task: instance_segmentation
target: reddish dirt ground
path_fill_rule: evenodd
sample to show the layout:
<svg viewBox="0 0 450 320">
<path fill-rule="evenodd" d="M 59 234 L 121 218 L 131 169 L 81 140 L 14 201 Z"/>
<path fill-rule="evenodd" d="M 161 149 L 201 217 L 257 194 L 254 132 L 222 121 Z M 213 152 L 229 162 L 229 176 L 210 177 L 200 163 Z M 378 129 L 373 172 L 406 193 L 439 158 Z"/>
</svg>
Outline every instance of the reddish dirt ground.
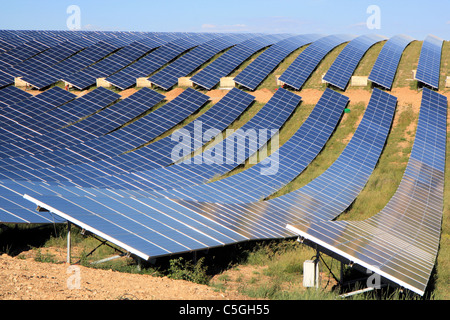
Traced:
<svg viewBox="0 0 450 320">
<path fill-rule="evenodd" d="M 65 263 L 51 263 L 37 262 L 30 258 L 22 259 L 4 254 L 0 256 L 0 300 L 126 300 L 245 300 L 250 298 L 234 292 L 217 292 L 211 287 L 182 280 L 175 280 L 163 277 L 115 272 L 111 270 L 102 270 L 79 266 L 70 266 Z M 79 288 L 77 288 L 76 275 L 78 271 L 74 269 L 79 267 Z"/>
</svg>

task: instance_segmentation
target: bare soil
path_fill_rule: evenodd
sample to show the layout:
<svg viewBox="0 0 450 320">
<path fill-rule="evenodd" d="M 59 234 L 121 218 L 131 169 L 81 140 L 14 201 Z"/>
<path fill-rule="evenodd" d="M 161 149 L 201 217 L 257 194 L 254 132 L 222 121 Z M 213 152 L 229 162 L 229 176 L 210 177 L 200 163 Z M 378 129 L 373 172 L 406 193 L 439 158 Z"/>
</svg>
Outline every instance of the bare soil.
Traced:
<svg viewBox="0 0 450 320">
<path fill-rule="evenodd" d="M 175 280 L 165 277 L 160 277 L 149 275 L 123 273 L 110 270 L 105 270 L 79 266 L 71 266 L 66 263 L 51 263 L 37 262 L 32 258 L 21 258 L 13 257 L 3 254 L 0 258 L 0 300 L 141 300 L 248 300 L 249 298 L 233 291 L 217 292 L 214 288 L 182 280 Z M 77 272 L 74 268 L 79 268 L 80 281 L 78 289 L 74 280 Z"/>
</svg>

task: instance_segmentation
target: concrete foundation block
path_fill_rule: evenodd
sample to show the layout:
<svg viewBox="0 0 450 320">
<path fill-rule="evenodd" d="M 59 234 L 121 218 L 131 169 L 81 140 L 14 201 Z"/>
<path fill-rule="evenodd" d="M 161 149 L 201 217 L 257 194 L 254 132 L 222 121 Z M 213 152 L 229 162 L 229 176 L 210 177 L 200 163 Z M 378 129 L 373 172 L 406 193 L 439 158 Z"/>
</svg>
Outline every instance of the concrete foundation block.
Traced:
<svg viewBox="0 0 450 320">
<path fill-rule="evenodd" d="M 14 79 L 14 83 L 16 87 L 27 87 L 28 85 L 28 83 L 22 80 L 22 77 L 15 77 Z"/>
<path fill-rule="evenodd" d="M 222 77 L 220 80 L 220 87 L 223 88 L 231 88 L 235 87 L 234 77 Z"/>
<path fill-rule="evenodd" d="M 352 76 L 351 79 L 351 86 L 355 86 L 364 87 L 368 85 L 368 76 Z"/>
<path fill-rule="evenodd" d="M 139 87 L 146 87 L 150 88 L 152 87 L 152 83 L 149 81 L 147 77 L 140 77 L 142 78 L 137 78 L 136 81 L 136 86 Z"/>
<path fill-rule="evenodd" d="M 110 83 L 104 79 L 107 79 L 105 78 L 98 78 L 97 77 L 96 82 L 97 87 L 101 87 L 108 88 L 112 87 L 111 83 Z"/>
<path fill-rule="evenodd" d="M 179 78 L 178 79 L 178 85 L 182 87 L 193 87 L 193 83 L 190 79 L 192 78 L 190 77 L 181 77 Z"/>
</svg>

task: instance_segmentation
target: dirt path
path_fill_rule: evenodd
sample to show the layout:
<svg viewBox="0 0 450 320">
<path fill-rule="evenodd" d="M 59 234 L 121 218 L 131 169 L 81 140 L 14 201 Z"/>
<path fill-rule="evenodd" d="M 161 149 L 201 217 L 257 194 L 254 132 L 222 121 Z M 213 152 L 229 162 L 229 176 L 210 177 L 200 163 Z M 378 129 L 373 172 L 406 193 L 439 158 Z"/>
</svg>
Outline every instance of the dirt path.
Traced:
<svg viewBox="0 0 450 320">
<path fill-rule="evenodd" d="M 145 275 L 122 273 L 109 270 L 94 269 L 81 266 L 73 266 L 63 263 L 49 263 L 37 262 L 31 259 L 22 259 L 2 254 L 0 258 L 0 300 L 118 300 L 124 299 L 155 300 L 245 300 L 250 298 L 231 292 L 216 292 L 213 288 L 181 280 L 175 280 L 164 277 L 157 277 L 149 275 Z M 77 274 L 79 274 L 79 290 L 76 281 Z"/>
</svg>

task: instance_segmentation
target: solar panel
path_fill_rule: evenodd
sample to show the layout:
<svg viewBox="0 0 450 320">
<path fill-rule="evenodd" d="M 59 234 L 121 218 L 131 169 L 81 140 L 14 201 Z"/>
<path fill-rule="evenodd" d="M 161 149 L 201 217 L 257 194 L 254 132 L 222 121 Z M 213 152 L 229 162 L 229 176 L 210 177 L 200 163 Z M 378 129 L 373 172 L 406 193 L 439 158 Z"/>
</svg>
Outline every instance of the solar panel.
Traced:
<svg viewBox="0 0 450 320">
<path fill-rule="evenodd" d="M 219 38 L 215 38 L 204 43 L 183 55 L 160 71 L 151 76 L 148 80 L 152 83 L 166 90 L 168 90 L 178 83 L 178 78 L 188 75 L 197 69 L 220 52 L 236 44 L 245 40 L 249 36 L 239 35 L 227 35 Z"/>
<path fill-rule="evenodd" d="M 385 38 L 378 35 L 370 34 L 360 36 L 350 41 L 340 53 L 323 78 L 323 80 L 343 90 L 345 90 L 349 82 L 352 75 L 360 61 L 368 49 L 376 43 L 385 40 Z"/>
<path fill-rule="evenodd" d="M 43 71 L 53 65 L 69 57 L 82 49 L 81 46 L 68 41 L 66 41 L 45 51 L 31 58 L 26 60 L 11 68 L 10 69 L 9 74 L 15 77 L 19 77 Z"/>
<path fill-rule="evenodd" d="M 142 171 L 141 167 L 148 168 L 158 168 L 162 166 L 171 164 L 176 160 L 171 152 L 178 143 L 178 141 L 174 141 L 170 135 L 136 151 L 95 163 L 95 167 L 103 174 L 112 170 L 120 170 L 124 172 Z M 188 132 L 193 133 L 195 129 L 203 133 L 212 128 L 219 131 L 223 130 L 243 112 L 249 105 L 253 101 L 253 97 L 237 89 L 231 91 L 217 103 L 195 120 L 182 128 Z M 65 172 L 64 176 L 72 177 L 76 179 L 83 178 L 89 179 L 95 177 L 92 171 L 84 172 L 73 167 L 69 170 L 61 169 Z M 192 143 L 192 151 L 204 144 L 202 135 L 195 134 Z M 127 150 L 120 146 L 114 147 L 112 146 L 107 149 L 109 153 L 119 155 L 121 153 L 115 150 Z M 91 159 L 96 154 L 91 150 L 84 156 Z M 198 123 L 201 123 L 201 128 L 196 127 Z M 85 151 L 76 149 L 79 153 Z M 85 167 L 81 167 L 85 171 Z"/>
<path fill-rule="evenodd" d="M 22 101 L 20 101 L 0 111 L 1 122 L 3 127 L 14 126 L 47 111 L 64 104 L 74 99 L 76 95 L 58 87 L 54 87 L 34 96 Z"/>
<path fill-rule="evenodd" d="M 246 67 L 243 71 L 238 74 L 234 79 L 235 82 L 251 90 L 255 90 L 258 86 L 276 67 L 284 59 L 295 50 L 318 39 L 320 35 L 310 34 L 305 35 L 299 35 L 287 38 L 276 43 L 271 46 Z"/>
<path fill-rule="evenodd" d="M 69 180 L 63 176 L 55 176 L 51 179 L 59 179 L 59 183 L 63 182 L 67 185 L 76 185 L 101 187 L 108 181 L 108 187 L 125 188 L 118 185 L 125 182 L 128 187 L 132 184 L 137 186 L 133 188 L 144 188 L 149 190 L 151 186 L 155 186 L 154 181 L 158 179 L 157 186 L 167 188 L 174 184 L 178 187 L 202 183 L 218 174 L 227 172 L 241 163 L 236 159 L 231 163 L 219 163 L 213 166 L 204 162 L 201 154 L 192 159 L 189 164 L 185 162 L 177 165 L 158 169 L 144 171 L 139 171 L 139 176 L 134 175 L 130 176 L 120 175 L 113 182 L 113 178 L 109 174 L 106 179 L 102 179 L 105 175 L 105 171 L 95 170 L 96 164 L 94 163 L 84 166 L 72 167 L 66 169 L 71 169 L 72 175 Z M 238 131 L 231 135 L 220 143 L 225 147 L 231 140 L 234 146 L 237 142 L 235 140 L 247 130 L 252 130 L 265 129 L 269 127 L 279 129 L 290 115 L 300 101 L 300 97 L 283 89 L 279 89 L 268 103 Z M 257 148 L 262 147 L 273 134 L 272 132 L 259 139 Z M 251 154 L 246 150 L 240 161 L 245 161 Z M 146 162 L 145 161 L 140 164 L 139 169 L 144 170 Z M 46 176 L 41 173 L 38 176 L 45 181 Z M 81 172 L 82 176 L 73 174 L 77 171 Z M 81 181 L 83 176 L 90 178 Z M 110 174 L 114 174 L 113 170 L 109 170 Z M 124 171 L 119 168 L 119 172 Z M 62 180 L 64 177 L 67 181 Z"/>
<path fill-rule="evenodd" d="M 91 231 L 145 259 L 154 256 L 158 256 L 256 239 L 290 236 L 284 226 L 295 218 L 302 215 L 300 210 L 305 210 L 304 215 L 309 218 L 324 216 L 324 209 L 331 215 L 337 215 L 353 201 L 377 161 L 387 135 L 395 108 L 395 98 L 379 90 L 375 89 L 364 116 L 353 138 L 336 162 L 322 175 L 306 186 L 287 195 L 268 201 L 244 204 L 219 204 L 161 198 L 127 197 L 102 190 L 55 186 L 30 182 L 1 181 L 2 186 L 26 195 L 25 198 L 42 207 Z"/>
<path fill-rule="evenodd" d="M 32 40 L 24 43 L 21 45 L 0 55 L 0 69 L 6 69 L 12 67 L 29 58 L 49 48 L 49 47 L 40 43 L 36 41 Z"/>
<path fill-rule="evenodd" d="M 11 74 L 5 72 L 1 70 L 0 71 L 0 88 L 10 85 L 14 83 L 14 77 L 10 75 Z"/>
<path fill-rule="evenodd" d="M 60 107 L 36 115 L 31 118 L 26 119 L 20 123 L 14 124 L 0 128 L 0 134 L 2 142 L 0 147 L 3 151 L 1 154 L 2 157 L 11 157 L 8 151 L 4 151 L 8 143 L 37 136 L 50 131 L 58 129 L 93 113 L 105 107 L 119 98 L 119 95 L 107 89 L 100 87 Z M 45 104 L 44 100 L 38 104 Z"/>
<path fill-rule="evenodd" d="M 419 59 L 417 70 L 415 77 L 417 80 L 434 88 L 437 89 L 439 88 L 439 81 L 440 71 L 441 55 L 443 40 L 439 38 L 432 35 L 428 35 L 424 41 L 422 47 Z"/>
<path fill-rule="evenodd" d="M 123 68 L 153 49 L 155 47 L 148 47 L 143 45 L 138 42 L 134 42 L 128 46 L 122 48 L 104 59 L 82 70 L 63 78 L 63 80 L 71 84 L 77 88 L 83 90 L 96 83 L 97 78 L 109 76 Z"/>
<path fill-rule="evenodd" d="M 391 89 L 401 56 L 406 46 L 413 41 L 413 38 L 405 35 L 397 35 L 392 37 L 385 43 L 378 56 L 375 62 L 368 79 L 369 80 L 387 89 Z"/>
<path fill-rule="evenodd" d="M 302 125 L 291 138 L 269 157 L 270 162 L 261 162 L 242 172 L 212 183 L 184 189 L 177 188 L 160 193 L 163 197 L 182 199 L 193 199 L 204 202 L 237 203 L 258 201 L 277 191 L 300 174 L 319 153 L 327 142 L 338 122 L 348 101 L 348 98 L 330 89 L 327 89 L 311 113 Z M 273 172 L 269 172 L 272 167 Z"/>
<path fill-rule="evenodd" d="M 79 52 L 68 58 L 44 70 L 35 72 L 31 74 L 23 76 L 22 80 L 34 87 L 41 89 L 53 84 L 67 76 L 87 67 L 92 64 L 100 60 L 113 52 L 117 49 L 116 47 L 103 41 L 100 41 Z"/>
<path fill-rule="evenodd" d="M 12 86 L 9 86 L 5 88 L 0 90 L 0 107 L 3 108 L 14 104 L 32 97 L 32 94 L 16 87 Z"/>
<path fill-rule="evenodd" d="M 124 124 L 143 113 L 163 100 L 164 96 L 148 88 L 143 88 L 130 96 L 99 112 L 82 121 L 61 129 L 56 132 L 51 132 L 23 141 L 13 142 L 9 147 L 8 155 L 15 157 L 52 151 L 71 145 L 82 143 L 106 134 Z"/>
<path fill-rule="evenodd" d="M 322 59 L 335 47 L 345 42 L 352 40 L 356 36 L 346 35 L 329 35 L 321 38 L 315 41 L 310 45 L 299 55 L 279 78 L 280 81 L 297 90 L 301 88 L 311 74 L 316 68 Z"/>
<path fill-rule="evenodd" d="M 211 39 L 211 36 L 207 37 L 200 37 L 184 36 L 164 44 L 160 47 L 127 67 L 111 76 L 106 78 L 106 81 L 121 89 L 126 89 L 136 84 L 136 78 L 148 76 L 184 52 L 206 41 Z"/>
<path fill-rule="evenodd" d="M 263 48 L 271 45 L 280 39 L 270 35 L 263 36 L 258 36 L 240 43 L 219 57 L 195 75 L 190 78 L 192 82 L 206 89 L 211 90 L 221 80 L 219 79 L 226 76 L 229 74 L 252 55 Z"/>
<path fill-rule="evenodd" d="M 83 163 L 95 160 L 106 159 L 117 156 L 152 140 L 181 122 L 199 109 L 208 101 L 209 97 L 191 88 L 188 88 L 174 99 L 148 115 L 134 122 L 119 130 L 115 131 L 108 135 L 89 140 L 83 143 L 72 145 L 63 149 L 30 156 L 26 156 L 9 159 L 4 159 L 0 161 L 4 165 L 0 170 L 7 171 L 46 168 L 55 166 L 68 165 L 78 163 Z"/>
<path fill-rule="evenodd" d="M 341 259 L 349 260 L 362 268 L 366 268 L 399 285 L 423 296 L 434 266 L 439 246 L 442 216 L 445 162 L 447 98 L 424 87 L 415 141 L 406 170 L 397 191 L 384 208 L 374 216 L 363 221 L 317 221 L 313 223 L 304 222 L 294 225 L 288 225 L 289 229 L 311 241 L 339 255 Z"/>
</svg>

